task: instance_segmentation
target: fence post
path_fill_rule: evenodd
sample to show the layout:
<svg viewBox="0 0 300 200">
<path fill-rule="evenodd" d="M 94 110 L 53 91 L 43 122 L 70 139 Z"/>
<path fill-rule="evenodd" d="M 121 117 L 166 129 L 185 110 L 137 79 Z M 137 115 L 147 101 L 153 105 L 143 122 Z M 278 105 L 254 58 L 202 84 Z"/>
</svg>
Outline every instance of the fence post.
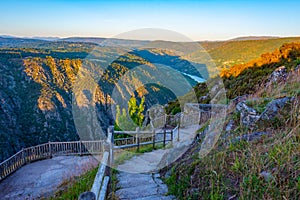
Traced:
<svg viewBox="0 0 300 200">
<path fill-rule="evenodd" d="M 85 192 L 81 194 L 80 195 L 78 199 L 79 200 L 96 200 L 96 195 L 92 192 Z"/>
<path fill-rule="evenodd" d="M 136 133 L 137 147 L 137 151 L 141 150 L 140 149 L 140 144 L 139 131 L 140 128 L 138 126 L 136 129 Z"/>
<path fill-rule="evenodd" d="M 81 157 L 82 155 L 82 141 L 79 141 L 79 153 Z"/>
<path fill-rule="evenodd" d="M 164 128 L 164 130 L 163 135 L 164 133 L 163 139 L 164 137 L 163 142 L 163 146 L 165 149 L 166 143 L 166 128 Z"/>
<path fill-rule="evenodd" d="M 167 114 L 165 114 L 164 122 L 164 126 L 166 126 L 167 122 Z"/>
<path fill-rule="evenodd" d="M 26 157 L 25 152 L 23 147 L 22 149 L 22 154 L 23 164 L 22 165 L 26 164 Z"/>
<path fill-rule="evenodd" d="M 177 140 L 179 143 L 180 139 L 180 130 L 181 120 L 179 120 L 177 134 Z"/>
<path fill-rule="evenodd" d="M 173 144 L 173 128 L 171 131 L 171 144 Z"/>
<path fill-rule="evenodd" d="M 153 134 L 152 132 L 153 136 L 152 134 L 153 146 L 153 151 L 155 148 L 155 129 L 153 127 Z"/>
<path fill-rule="evenodd" d="M 48 143 L 49 156 L 51 159 L 52 155 L 51 142 L 49 140 Z"/>
<path fill-rule="evenodd" d="M 113 153 L 114 155 L 113 149 L 114 151 L 114 126 L 109 126 L 108 131 L 108 137 L 109 137 L 111 138 L 108 138 L 109 146 L 109 153 L 110 155 L 109 159 L 110 167 L 113 167 L 114 156 Z"/>
</svg>

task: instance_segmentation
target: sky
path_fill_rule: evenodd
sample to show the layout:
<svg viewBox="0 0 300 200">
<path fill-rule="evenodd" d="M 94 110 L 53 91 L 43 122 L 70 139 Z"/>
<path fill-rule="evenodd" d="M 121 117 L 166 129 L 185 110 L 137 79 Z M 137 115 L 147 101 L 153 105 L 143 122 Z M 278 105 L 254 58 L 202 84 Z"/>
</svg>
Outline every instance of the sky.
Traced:
<svg viewBox="0 0 300 200">
<path fill-rule="evenodd" d="M 126 0 L 122 1 L 70 0 L 23 0 L 18 1 L 14 0 L 0 0 L 0 35 L 7 35 L 27 37 L 39 36 L 42 37 L 48 36 L 53 37 L 72 37 L 76 36 L 89 37 L 112 37 L 128 31 L 145 28 L 152 28 L 165 29 L 177 32 L 184 35 L 192 40 L 224 40 L 244 36 L 300 36 L 300 31 L 299 21 L 300 17 L 300 1 L 284 1 L 234 0 L 230 1 L 214 0 L 208 0 L 198 1 L 194 0 L 178 1 L 168 1 L 156 0 L 148 1 Z"/>
</svg>

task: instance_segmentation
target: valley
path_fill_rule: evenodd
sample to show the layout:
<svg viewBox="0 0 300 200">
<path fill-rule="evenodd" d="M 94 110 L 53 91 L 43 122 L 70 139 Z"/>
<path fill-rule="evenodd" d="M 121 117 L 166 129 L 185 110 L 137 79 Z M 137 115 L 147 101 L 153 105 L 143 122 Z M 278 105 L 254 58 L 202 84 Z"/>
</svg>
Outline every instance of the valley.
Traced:
<svg viewBox="0 0 300 200">
<path fill-rule="evenodd" d="M 197 131 L 187 151 L 174 162 L 156 172 L 168 186 L 168 195 L 181 199 L 263 199 L 274 198 L 278 195 L 290 200 L 299 195 L 299 106 L 299 91 L 300 41 L 299 37 L 289 38 L 245 38 L 225 41 L 207 42 L 197 42 L 196 48 L 195 43 L 158 41 L 93 38 L 36 39 L 0 37 L 0 162 L 24 148 L 50 142 L 86 140 L 100 140 L 104 138 L 108 127 L 112 125 L 121 130 L 117 115 L 121 116 L 123 120 L 129 117 L 139 122 L 138 126 L 143 130 L 149 128 L 155 117 L 168 115 L 173 116 L 189 115 L 188 111 L 184 110 L 186 103 L 193 103 L 197 106 L 205 106 L 212 113 L 214 101 L 226 107 L 226 115 L 218 118 L 217 122 L 207 120 Z M 213 148 L 202 157 L 199 151 L 212 140 L 211 135 L 216 134 L 213 128 L 216 124 L 224 122 L 217 141 L 212 146 Z M 217 100 L 219 88 L 225 98 Z M 221 88 L 210 86 L 220 82 Z M 150 111 L 152 107 L 156 108 L 154 116 Z M 117 190 L 111 192 L 111 198 Z M 156 106 L 162 105 L 160 110 Z M 169 125 L 165 119 L 165 126 Z"/>
</svg>

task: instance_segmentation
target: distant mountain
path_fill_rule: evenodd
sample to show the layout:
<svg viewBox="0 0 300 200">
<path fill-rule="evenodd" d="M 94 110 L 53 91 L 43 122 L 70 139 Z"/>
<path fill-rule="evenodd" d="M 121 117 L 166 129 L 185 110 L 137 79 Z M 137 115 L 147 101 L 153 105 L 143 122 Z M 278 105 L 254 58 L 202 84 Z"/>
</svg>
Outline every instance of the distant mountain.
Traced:
<svg viewBox="0 0 300 200">
<path fill-rule="evenodd" d="M 36 44 L 41 42 L 43 40 L 36 39 L 22 38 L 6 36 L 0 36 L 0 47 L 4 48 L 6 47 L 10 48 L 11 47 L 27 47 L 28 45 L 32 47 L 32 46 L 36 45 Z M 46 42 L 48 41 L 43 41 Z"/>
<path fill-rule="evenodd" d="M 59 38 L 46 37 L 26 38 L 20 38 L 6 35 L 4 36 L 0 36 L 0 48 L 12 47 L 16 48 L 20 47 L 27 48 L 35 48 L 52 49 L 53 45 L 61 45 L 60 49 L 65 48 L 72 48 L 72 45 L 78 46 L 80 52 L 82 44 L 90 45 L 90 48 L 86 52 L 93 50 L 93 45 L 120 47 L 126 47 L 134 49 L 141 48 L 149 48 L 182 49 L 185 53 L 189 53 L 189 55 L 185 57 L 193 61 L 202 63 L 207 62 L 208 54 L 212 59 L 209 61 L 214 61 L 217 67 L 227 67 L 232 65 L 245 63 L 260 56 L 263 52 L 271 52 L 278 48 L 285 43 L 300 42 L 300 37 L 287 37 L 283 38 L 268 36 L 256 36 L 240 37 L 225 41 L 207 41 L 197 42 L 207 51 L 200 50 L 195 43 L 159 41 L 154 41 L 132 40 L 111 38 L 91 37 L 81 37 Z"/>
<path fill-rule="evenodd" d="M 49 41 L 56 41 L 61 39 L 58 37 L 41 37 L 35 36 L 37 37 L 30 37 L 27 39 L 35 39 Z"/>
<path fill-rule="evenodd" d="M 286 43 L 296 42 L 300 42 L 300 37 L 287 37 L 285 38 L 279 38 L 248 40 L 234 40 L 214 42 L 200 42 L 201 46 L 206 50 L 205 54 L 201 51 L 194 52 L 190 54 L 190 59 L 200 62 L 205 60 L 207 57 L 207 53 L 211 56 L 211 61 L 215 62 L 216 66 L 221 67 L 228 67 L 233 65 L 238 64 L 246 63 L 258 57 L 262 54 L 266 52 L 271 52 L 279 48 Z"/>
<path fill-rule="evenodd" d="M 271 36 L 242 36 L 244 37 L 239 37 L 228 40 L 231 41 L 238 41 L 253 40 L 261 40 L 276 39 L 281 37 Z"/>
<path fill-rule="evenodd" d="M 66 38 L 60 38 L 60 41 L 76 42 L 83 42 L 94 43 L 99 44 L 105 40 L 106 38 L 90 37 L 70 37 Z"/>
<path fill-rule="evenodd" d="M 85 37 L 72 37 L 68 38 L 63 38 L 58 41 L 76 42 L 82 42 L 93 43 L 97 44 L 101 46 L 119 46 L 130 47 L 135 48 L 140 47 L 149 43 L 149 41 L 143 40 L 133 40 L 123 39 L 111 38 Z"/>
</svg>

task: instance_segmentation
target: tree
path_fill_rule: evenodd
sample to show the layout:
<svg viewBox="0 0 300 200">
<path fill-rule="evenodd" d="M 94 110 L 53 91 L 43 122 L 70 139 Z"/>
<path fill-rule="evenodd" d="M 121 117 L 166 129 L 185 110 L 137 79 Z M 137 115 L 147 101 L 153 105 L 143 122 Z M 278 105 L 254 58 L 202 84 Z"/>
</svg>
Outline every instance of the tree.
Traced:
<svg viewBox="0 0 300 200">
<path fill-rule="evenodd" d="M 133 95 L 128 102 L 128 106 L 129 116 L 130 116 L 132 120 L 136 125 L 141 127 L 144 119 L 144 115 L 143 115 L 145 99 L 143 96 L 139 105 L 137 105 L 137 101 L 135 97 Z"/>
<path fill-rule="evenodd" d="M 143 123 L 144 117 L 143 112 L 145 108 L 144 109 L 145 98 L 143 97 L 139 105 L 137 105 L 137 101 L 135 97 L 131 97 L 128 103 L 128 113 L 125 108 L 122 109 L 122 113 L 119 105 L 116 106 L 116 113 L 115 130 L 122 130 L 131 131 L 135 130 L 138 126 L 141 127 Z"/>
</svg>

